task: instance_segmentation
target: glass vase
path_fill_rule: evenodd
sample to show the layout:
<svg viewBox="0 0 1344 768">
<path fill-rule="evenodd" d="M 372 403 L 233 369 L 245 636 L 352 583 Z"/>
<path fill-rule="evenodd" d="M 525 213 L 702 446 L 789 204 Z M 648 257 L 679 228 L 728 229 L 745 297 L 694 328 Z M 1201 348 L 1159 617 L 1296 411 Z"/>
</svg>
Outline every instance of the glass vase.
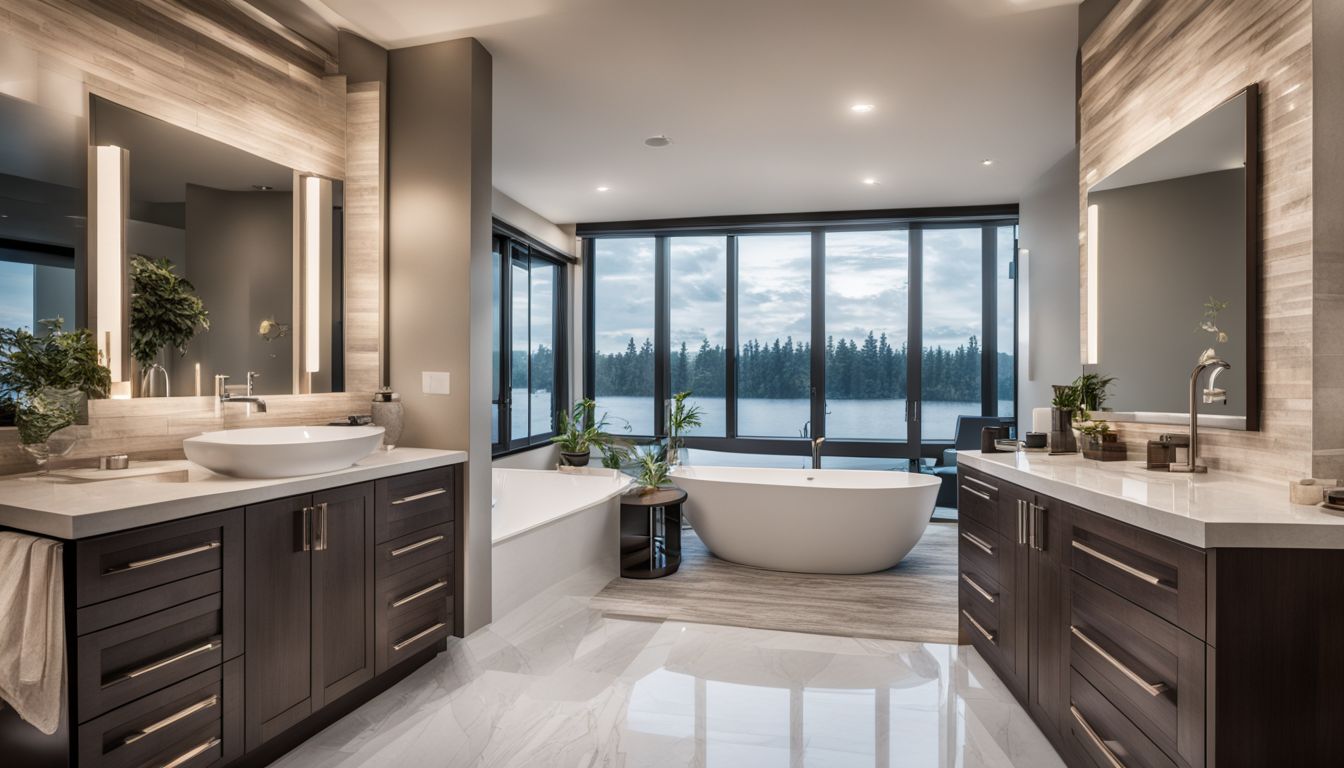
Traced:
<svg viewBox="0 0 1344 768">
<path fill-rule="evenodd" d="M 78 438 L 77 431 L 71 428 L 76 422 L 84 397 L 79 390 L 46 387 L 21 405 L 16 414 L 16 424 L 21 446 L 25 452 L 32 456 L 43 473 L 47 471 L 50 459 L 68 454 L 73 448 Z"/>
</svg>

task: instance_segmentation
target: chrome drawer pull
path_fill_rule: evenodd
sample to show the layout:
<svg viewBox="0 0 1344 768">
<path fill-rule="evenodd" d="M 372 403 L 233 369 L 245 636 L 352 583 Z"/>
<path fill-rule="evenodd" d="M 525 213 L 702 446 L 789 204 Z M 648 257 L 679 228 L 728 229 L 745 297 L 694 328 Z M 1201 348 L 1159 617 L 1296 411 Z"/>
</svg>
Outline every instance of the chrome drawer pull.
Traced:
<svg viewBox="0 0 1344 768">
<path fill-rule="evenodd" d="M 395 644 L 392 648 L 393 652 L 397 652 L 446 626 L 444 622 L 439 622 Z"/>
<path fill-rule="evenodd" d="M 1074 539 L 1072 543 L 1073 548 L 1077 549 L 1115 568 L 1155 586 L 1163 585 L 1162 580 L 1158 577 L 1128 565 L 1116 559 L 1106 555 Z"/>
<path fill-rule="evenodd" d="M 965 532 L 961 532 L 960 536 L 969 542 L 986 553 L 992 556 L 994 554 L 993 547 L 989 544 L 973 534 Z"/>
<path fill-rule="evenodd" d="M 962 573 L 960 578 L 977 593 L 983 598 L 990 603 L 996 603 L 996 596 L 990 593 L 967 575 L 968 574 Z"/>
<path fill-rule="evenodd" d="M 390 551 L 390 556 L 395 558 L 442 541 L 445 539 L 445 535 L 437 535 L 418 542 Z"/>
<path fill-rule="evenodd" d="M 1027 543 L 1027 502 L 1024 500 L 1016 500 L 1017 512 L 1017 544 L 1024 545 Z"/>
<path fill-rule="evenodd" d="M 156 732 L 172 725 L 198 712 L 214 707 L 219 701 L 218 695 L 212 695 L 207 699 L 190 706 L 177 713 L 158 721 L 127 737 L 122 742 L 123 746 L 132 744 Z"/>
<path fill-rule="evenodd" d="M 1105 757 L 1112 768 L 1125 768 L 1124 765 L 1087 722 L 1078 708 L 1071 704 L 1070 708 L 1072 715 L 1088 737 L 1097 748 Z"/>
<path fill-rule="evenodd" d="M 392 603 L 390 607 L 397 608 L 403 606 L 420 598 L 433 593 L 446 587 L 448 583 L 446 580 L 441 580 L 436 583 L 401 598 Z"/>
<path fill-rule="evenodd" d="M 967 476 L 962 478 L 968 482 L 974 483 L 992 492 L 996 493 L 1000 490 L 996 487 L 972 477 Z"/>
<path fill-rule="evenodd" d="M 206 643 L 181 652 L 173 656 L 136 669 L 126 673 L 106 684 L 109 685 L 135 679 L 154 672 L 181 661 L 218 649 L 222 646 L 222 640 L 215 638 Z"/>
<path fill-rule="evenodd" d="M 993 501 L 989 495 L 970 487 L 963 485 L 962 489 L 986 501 Z"/>
<path fill-rule="evenodd" d="M 1076 626 L 1071 625 L 1071 633 L 1099 655 L 1108 663 L 1151 696 L 1157 696 L 1168 690 L 1168 686 L 1163 682 L 1150 683 L 1121 662 L 1101 647 Z"/>
<path fill-rule="evenodd" d="M 446 488 L 438 488 L 409 496 L 392 501 L 390 504 L 394 506 L 413 502 L 447 493 Z"/>
<path fill-rule="evenodd" d="M 990 642 L 997 645 L 995 635 L 987 630 L 966 611 L 962 609 L 961 613 L 976 630 Z"/>
<path fill-rule="evenodd" d="M 104 575 L 127 572 L 202 553 L 221 547 L 221 541 L 211 541 L 204 544 L 188 549 L 155 557 L 131 562 L 123 566 L 108 569 L 104 571 Z"/>
<path fill-rule="evenodd" d="M 222 743 L 218 736 L 193 748 L 187 752 L 172 760 L 161 765 L 160 768 L 178 768 L 188 762 Z"/>
</svg>

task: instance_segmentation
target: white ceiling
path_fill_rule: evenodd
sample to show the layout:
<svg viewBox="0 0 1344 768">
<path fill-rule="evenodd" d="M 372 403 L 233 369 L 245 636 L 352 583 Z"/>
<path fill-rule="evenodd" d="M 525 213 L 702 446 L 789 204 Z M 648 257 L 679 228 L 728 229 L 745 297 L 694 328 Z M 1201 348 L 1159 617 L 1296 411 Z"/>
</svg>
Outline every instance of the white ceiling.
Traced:
<svg viewBox="0 0 1344 768">
<path fill-rule="evenodd" d="M 479 38 L 494 56 L 494 185 L 556 223 L 712 215 L 1009 203 L 1072 146 L 1077 0 L 407 0 L 322 0 L 331 19 L 389 48 L 469 36 Z M 648 149 L 642 140 L 665 132 L 675 143 L 667 149 Z M 848 107 L 858 101 L 877 105 L 874 113 L 855 116 Z"/>
</svg>

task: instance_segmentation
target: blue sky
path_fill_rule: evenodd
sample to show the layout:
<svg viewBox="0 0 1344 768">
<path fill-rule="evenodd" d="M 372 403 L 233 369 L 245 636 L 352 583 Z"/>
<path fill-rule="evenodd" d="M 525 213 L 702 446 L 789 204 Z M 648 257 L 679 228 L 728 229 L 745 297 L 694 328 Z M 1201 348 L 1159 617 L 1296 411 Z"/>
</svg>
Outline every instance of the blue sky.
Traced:
<svg viewBox="0 0 1344 768">
<path fill-rule="evenodd" d="M 0 327 L 10 328 L 27 327 L 31 328 L 33 321 L 33 281 L 34 269 L 32 265 L 4 261 L 0 261 Z"/>
</svg>

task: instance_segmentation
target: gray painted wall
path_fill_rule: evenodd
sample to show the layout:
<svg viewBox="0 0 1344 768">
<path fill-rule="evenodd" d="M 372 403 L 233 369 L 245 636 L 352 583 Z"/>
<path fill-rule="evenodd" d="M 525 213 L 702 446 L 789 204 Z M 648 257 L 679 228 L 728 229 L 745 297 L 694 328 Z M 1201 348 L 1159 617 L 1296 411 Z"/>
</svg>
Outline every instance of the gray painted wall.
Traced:
<svg viewBox="0 0 1344 768">
<path fill-rule="evenodd" d="M 1075 148 L 1032 184 L 1021 199 L 1019 247 L 1026 250 L 1026 302 L 1019 300 L 1018 411 L 1022 427 L 1029 430 L 1031 408 L 1048 407 L 1053 395 L 1051 385 L 1071 382 L 1080 372 L 1080 279 L 1078 225 L 1078 154 Z"/>
<path fill-rule="evenodd" d="M 465 630 L 469 633 L 491 621 L 490 417 L 492 324 L 491 309 L 491 160 L 492 61 L 488 50 L 470 38 L 394 50 L 389 55 L 388 87 L 389 217 L 389 360 L 392 386 L 400 392 L 408 412 L 404 445 L 467 450 L 470 454 L 466 492 L 464 583 Z M 425 395 L 421 388 L 421 372 L 438 370 L 452 374 L 451 395 Z"/>
<path fill-rule="evenodd" d="M 1089 194 L 1088 205 L 1098 205 L 1099 329 L 1098 371 L 1117 377 L 1109 406 L 1115 409 L 1181 413 L 1188 411 L 1188 376 L 1200 353 L 1211 345 L 1233 366 L 1217 380 L 1228 392 L 1228 405 L 1200 405 L 1200 413 L 1245 416 L 1246 408 L 1245 193 L 1245 170 L 1237 169 L 1131 186 Z M 1218 325 L 1230 335 L 1228 344 L 1217 344 L 1210 334 L 1197 331 L 1205 303 L 1211 295 L 1232 304 L 1220 316 Z"/>
</svg>

